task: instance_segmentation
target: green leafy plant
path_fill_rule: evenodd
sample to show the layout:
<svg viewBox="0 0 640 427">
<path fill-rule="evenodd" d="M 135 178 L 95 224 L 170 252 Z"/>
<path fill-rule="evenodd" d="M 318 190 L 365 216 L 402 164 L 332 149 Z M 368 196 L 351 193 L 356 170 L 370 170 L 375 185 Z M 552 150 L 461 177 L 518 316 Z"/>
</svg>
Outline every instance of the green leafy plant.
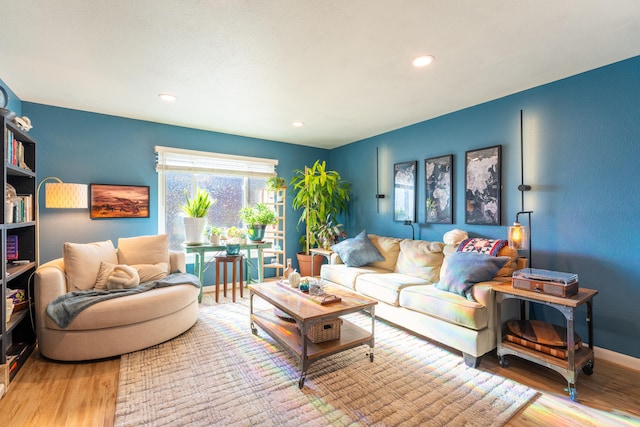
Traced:
<svg viewBox="0 0 640 427">
<path fill-rule="evenodd" d="M 217 200 L 215 199 L 211 199 L 209 193 L 205 190 L 198 188 L 196 190 L 196 195 L 194 198 L 190 198 L 186 189 L 184 190 L 185 198 L 185 203 L 180 208 L 188 217 L 197 218 L 201 218 L 206 217 L 209 209 Z"/>
<path fill-rule="evenodd" d="M 239 213 L 239 217 L 248 227 L 252 227 L 255 225 L 269 225 L 276 224 L 277 220 L 275 212 L 264 204 L 263 203 L 259 203 L 252 207 L 242 207 Z"/>
<path fill-rule="evenodd" d="M 347 210 L 350 194 L 350 184 L 341 178 L 340 174 L 336 171 L 326 170 L 326 162 L 317 160 L 313 166 L 295 170 L 290 183 L 295 193 L 291 203 L 294 210 L 301 210 L 298 226 L 305 222 L 306 232 L 302 239 L 305 244 L 304 250 L 306 254 L 322 240 L 317 233 L 330 222 L 334 224 L 337 223 L 336 218 Z"/>
<path fill-rule="evenodd" d="M 222 229 L 214 226 L 208 226 L 207 231 L 207 235 L 209 236 L 213 236 L 218 235 L 219 237 L 222 233 Z"/>
<path fill-rule="evenodd" d="M 278 176 L 271 176 L 273 177 L 269 177 L 266 181 L 266 188 L 269 190 L 274 191 L 286 187 L 286 182 L 285 178 Z"/>
<path fill-rule="evenodd" d="M 335 224 L 333 219 L 329 216 L 328 216 L 325 222 L 317 225 L 317 226 L 312 232 L 317 238 L 319 243 L 324 249 L 328 249 L 337 242 L 338 238 L 342 237 L 344 233 L 342 229 L 343 225 L 341 224 Z"/>
</svg>

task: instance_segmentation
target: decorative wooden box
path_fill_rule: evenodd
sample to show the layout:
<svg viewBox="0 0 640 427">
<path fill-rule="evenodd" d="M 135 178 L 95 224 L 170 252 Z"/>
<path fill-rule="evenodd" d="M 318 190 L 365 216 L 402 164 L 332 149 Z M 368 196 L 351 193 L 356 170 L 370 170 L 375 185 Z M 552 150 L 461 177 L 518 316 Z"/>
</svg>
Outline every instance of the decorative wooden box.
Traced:
<svg viewBox="0 0 640 427">
<path fill-rule="evenodd" d="M 512 287 L 547 294 L 560 297 L 568 297 L 578 293 L 579 287 L 578 275 L 577 274 L 552 271 L 539 269 L 526 268 L 514 272 L 512 278 Z"/>
</svg>

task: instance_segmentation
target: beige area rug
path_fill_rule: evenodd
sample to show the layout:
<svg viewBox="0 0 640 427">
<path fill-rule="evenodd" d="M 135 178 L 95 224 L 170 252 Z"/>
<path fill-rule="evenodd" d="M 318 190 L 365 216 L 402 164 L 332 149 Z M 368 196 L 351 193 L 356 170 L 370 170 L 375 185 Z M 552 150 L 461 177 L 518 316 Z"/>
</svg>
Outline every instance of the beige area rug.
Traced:
<svg viewBox="0 0 640 427">
<path fill-rule="evenodd" d="M 299 369 L 297 361 L 260 329 L 259 336 L 252 335 L 249 326 L 247 301 L 201 307 L 198 322 L 187 332 L 171 341 L 122 357 L 116 409 L 116 426 L 352 426 L 366 425 L 387 426 L 479 426 L 502 425 L 536 395 L 536 391 L 509 379 L 467 367 L 460 357 L 380 321 L 376 322 L 376 346 L 373 364 L 366 355 L 368 347 L 362 346 L 318 361 L 311 365 L 303 389 L 298 389 Z M 364 314 L 347 316 L 353 322 L 369 328 L 372 320 Z"/>
</svg>

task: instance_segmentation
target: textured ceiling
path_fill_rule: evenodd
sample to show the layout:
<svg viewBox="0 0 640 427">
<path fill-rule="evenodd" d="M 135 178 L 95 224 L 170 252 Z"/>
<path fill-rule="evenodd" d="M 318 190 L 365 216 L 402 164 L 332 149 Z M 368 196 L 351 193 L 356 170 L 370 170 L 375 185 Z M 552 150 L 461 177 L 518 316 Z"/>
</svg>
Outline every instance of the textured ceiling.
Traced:
<svg viewBox="0 0 640 427">
<path fill-rule="evenodd" d="M 405 126 L 640 54 L 640 0 L 484 0 L 443 1 L 439 0 L 190 0 L 116 0 L 100 1 L 74 0 L 0 1 L 0 76 L 22 100 L 76 109 L 311 146 L 331 148 Z M 411 59 L 421 54 L 435 55 L 435 62 L 424 70 L 411 67 Z M 172 104 L 160 102 L 157 95 L 164 92 L 175 94 L 179 100 Z M 290 125 L 295 119 L 306 123 L 301 129 Z"/>
</svg>

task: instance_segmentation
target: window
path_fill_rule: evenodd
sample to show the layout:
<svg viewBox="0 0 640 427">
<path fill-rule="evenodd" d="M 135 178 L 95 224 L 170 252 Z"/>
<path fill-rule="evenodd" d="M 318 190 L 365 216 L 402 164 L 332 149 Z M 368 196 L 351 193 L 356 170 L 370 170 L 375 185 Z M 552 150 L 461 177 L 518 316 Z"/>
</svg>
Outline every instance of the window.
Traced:
<svg viewBox="0 0 640 427">
<path fill-rule="evenodd" d="M 159 232 L 169 234 L 170 250 L 182 250 L 181 244 L 184 240 L 183 214 L 180 208 L 185 199 L 184 194 L 185 190 L 192 196 L 197 187 L 207 190 L 216 202 L 210 209 L 207 218 L 207 224 L 225 228 L 243 226 L 237 216 L 240 208 L 260 202 L 262 190 L 268 177 L 275 175 L 276 160 L 213 153 L 156 146 L 156 169 L 158 173 L 158 206 Z"/>
</svg>

